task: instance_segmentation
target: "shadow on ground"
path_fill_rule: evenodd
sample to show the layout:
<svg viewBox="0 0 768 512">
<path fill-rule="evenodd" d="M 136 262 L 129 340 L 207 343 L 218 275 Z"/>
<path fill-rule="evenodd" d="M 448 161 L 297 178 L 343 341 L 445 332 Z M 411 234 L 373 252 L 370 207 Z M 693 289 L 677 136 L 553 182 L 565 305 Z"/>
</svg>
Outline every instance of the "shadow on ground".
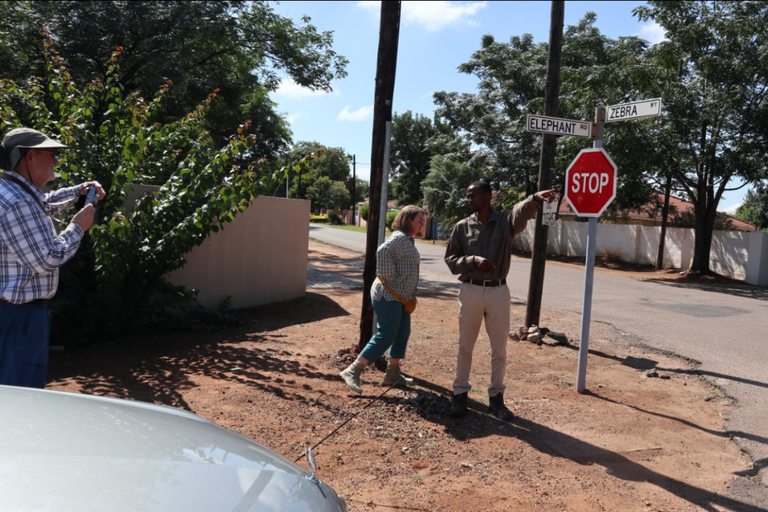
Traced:
<svg viewBox="0 0 768 512">
<path fill-rule="evenodd" d="M 269 373 L 306 378 L 336 378 L 311 366 L 297 363 L 290 351 L 259 347 L 260 342 L 280 343 L 282 337 L 279 330 L 295 325 L 312 323 L 327 319 L 351 314 L 328 297 L 315 293 L 308 293 L 305 297 L 276 304 L 238 310 L 247 324 L 213 332 L 166 332 L 148 331 L 136 332 L 110 344 L 78 348 L 51 355 L 48 381 L 49 385 L 65 382 L 76 384 L 84 393 L 113 396 L 163 404 L 192 410 L 182 397 L 183 391 L 196 386 L 192 378 L 197 375 L 250 385 L 286 399 L 280 380 L 265 375 Z"/>
</svg>

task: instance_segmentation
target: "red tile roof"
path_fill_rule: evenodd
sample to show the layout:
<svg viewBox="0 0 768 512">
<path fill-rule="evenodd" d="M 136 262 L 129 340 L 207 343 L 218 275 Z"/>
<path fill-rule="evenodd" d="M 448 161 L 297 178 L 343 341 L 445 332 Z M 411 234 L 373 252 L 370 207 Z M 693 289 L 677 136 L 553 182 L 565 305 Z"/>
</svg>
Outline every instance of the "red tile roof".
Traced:
<svg viewBox="0 0 768 512">
<path fill-rule="evenodd" d="M 651 200 L 640 208 L 629 210 L 625 210 L 617 212 L 617 217 L 620 221 L 626 219 L 624 223 L 633 224 L 660 225 L 662 218 L 662 212 L 664 197 L 662 193 L 653 193 Z M 693 213 L 693 203 L 671 195 L 669 197 L 669 217 L 670 219 L 685 213 Z M 726 214 L 733 226 L 733 230 L 744 231 L 758 230 L 757 226 Z M 573 214 L 567 201 L 563 200 L 560 205 L 558 213 L 560 215 L 572 216 Z"/>
</svg>

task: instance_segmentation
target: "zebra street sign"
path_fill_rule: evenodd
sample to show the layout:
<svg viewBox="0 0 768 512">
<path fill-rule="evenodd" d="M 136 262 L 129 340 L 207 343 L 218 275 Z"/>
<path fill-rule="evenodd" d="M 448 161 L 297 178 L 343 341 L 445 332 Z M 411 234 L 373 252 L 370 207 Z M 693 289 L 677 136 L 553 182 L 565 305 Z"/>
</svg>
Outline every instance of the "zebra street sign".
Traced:
<svg viewBox="0 0 768 512">
<path fill-rule="evenodd" d="M 662 105 L 661 98 L 646 100 L 630 103 L 614 105 L 606 107 L 606 123 L 657 116 L 661 115 L 661 107 Z"/>
<path fill-rule="evenodd" d="M 527 117 L 527 130 L 531 131 L 557 135 L 574 136 L 586 138 L 591 138 L 591 133 L 592 123 L 588 122 L 528 114 Z"/>
</svg>

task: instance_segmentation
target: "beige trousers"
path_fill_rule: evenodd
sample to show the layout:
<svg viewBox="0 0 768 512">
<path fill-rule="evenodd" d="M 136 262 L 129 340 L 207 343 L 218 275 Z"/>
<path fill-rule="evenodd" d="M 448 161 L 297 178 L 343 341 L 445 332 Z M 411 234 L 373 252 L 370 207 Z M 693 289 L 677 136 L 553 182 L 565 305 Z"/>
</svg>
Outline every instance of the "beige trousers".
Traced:
<svg viewBox="0 0 768 512">
<path fill-rule="evenodd" d="M 472 387 L 469 379 L 474 348 L 482 322 L 485 320 L 485 327 L 490 341 L 491 351 L 491 380 L 488 390 L 489 396 L 494 396 L 505 391 L 506 350 L 510 326 L 510 294 L 507 285 L 495 287 L 485 287 L 462 282 L 459 292 L 459 347 L 457 361 L 456 377 L 453 384 L 454 395 L 470 391 Z"/>
</svg>

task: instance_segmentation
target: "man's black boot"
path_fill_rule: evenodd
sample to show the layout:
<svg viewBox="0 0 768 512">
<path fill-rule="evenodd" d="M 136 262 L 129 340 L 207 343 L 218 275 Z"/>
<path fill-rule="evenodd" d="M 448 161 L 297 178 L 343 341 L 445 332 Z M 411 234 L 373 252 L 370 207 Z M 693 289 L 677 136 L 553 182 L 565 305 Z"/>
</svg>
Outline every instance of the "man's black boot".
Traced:
<svg viewBox="0 0 768 512">
<path fill-rule="evenodd" d="M 504 394 L 500 393 L 496 395 L 491 397 L 489 395 L 489 407 L 491 414 L 500 419 L 504 421 L 511 421 L 514 417 L 513 413 L 505 406 L 504 401 L 503 395 Z"/>
<path fill-rule="evenodd" d="M 455 418 L 459 418 L 465 415 L 467 411 L 468 392 L 464 392 L 453 396 L 453 402 L 450 409 L 449 413 L 451 417 Z"/>
</svg>

